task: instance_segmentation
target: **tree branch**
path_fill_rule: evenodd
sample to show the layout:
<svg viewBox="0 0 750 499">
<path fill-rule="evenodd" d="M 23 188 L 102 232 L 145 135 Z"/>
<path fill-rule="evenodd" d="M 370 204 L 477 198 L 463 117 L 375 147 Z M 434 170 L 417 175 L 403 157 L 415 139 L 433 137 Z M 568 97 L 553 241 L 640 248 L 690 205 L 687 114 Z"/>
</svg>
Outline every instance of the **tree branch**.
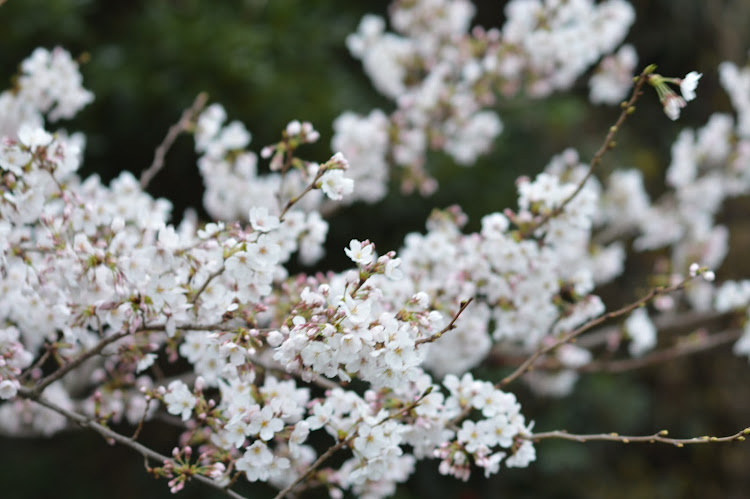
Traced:
<svg viewBox="0 0 750 499">
<path fill-rule="evenodd" d="M 309 466 L 308 469 L 289 485 L 278 493 L 273 499 L 282 499 L 292 492 L 292 490 L 305 480 L 324 462 L 336 452 L 350 443 L 357 437 L 358 433 L 355 431 L 345 439 L 340 441 L 335 445 L 331 447 Z"/>
<path fill-rule="evenodd" d="M 202 285 L 196 292 L 193 296 L 189 297 L 188 303 L 194 304 L 200 296 L 207 288 L 213 279 L 221 275 L 226 269 L 223 263 L 220 268 L 208 275 L 205 281 Z"/>
<path fill-rule="evenodd" d="M 190 108 L 186 109 L 181 116 L 179 121 L 170 127 L 167 134 L 162 142 L 155 151 L 154 158 L 150 166 L 141 173 L 140 182 L 141 188 L 145 190 L 151 181 L 163 167 L 166 154 L 181 132 L 188 131 L 199 114 L 205 106 L 208 99 L 208 93 L 202 92 L 196 98 Z"/>
<path fill-rule="evenodd" d="M 706 311 L 682 311 L 678 313 L 672 313 L 659 315 L 651 319 L 654 325 L 659 332 L 666 330 L 681 330 L 687 328 L 703 327 L 708 323 L 728 318 L 735 314 L 735 311 L 720 312 L 713 310 Z M 620 335 L 622 330 L 621 326 L 617 325 L 602 328 L 580 339 L 577 343 L 580 347 L 591 348 L 602 344 L 606 344 L 613 335 Z"/>
<path fill-rule="evenodd" d="M 118 433 L 79 413 L 70 411 L 47 400 L 33 390 L 21 387 L 18 391 L 18 395 L 22 397 L 33 401 L 63 416 L 72 422 L 82 427 L 90 429 L 98 433 L 106 439 L 111 440 L 130 448 L 141 454 L 145 459 L 149 459 L 163 463 L 170 462 L 174 463 L 174 460 L 167 456 L 161 454 L 132 439 Z M 224 493 L 228 496 L 234 499 L 245 499 L 244 497 L 231 490 L 226 489 L 220 484 L 212 479 L 205 476 L 196 474 L 191 477 L 211 487 Z"/>
<path fill-rule="evenodd" d="M 551 358 L 536 364 L 533 369 L 549 370 L 570 369 L 586 373 L 595 373 L 599 372 L 618 373 L 636 370 L 698 353 L 715 348 L 737 340 L 742 336 L 743 332 L 740 328 L 726 331 L 701 337 L 696 339 L 688 337 L 680 338 L 675 346 L 655 351 L 643 357 L 612 360 L 599 360 L 577 367 L 569 367 L 562 364 L 559 360 Z M 519 366 L 527 358 L 517 355 L 491 355 L 491 366 Z"/>
<path fill-rule="evenodd" d="M 656 297 L 662 295 L 670 293 L 683 288 L 692 278 L 689 277 L 678 283 L 667 287 L 658 287 L 651 290 L 648 294 L 636 301 L 617 310 L 602 315 L 589 321 L 563 336 L 551 344 L 544 346 L 540 348 L 523 362 L 515 371 L 503 379 L 498 383 L 499 387 L 504 387 L 512 382 L 528 371 L 532 369 L 533 365 L 538 358 L 562 345 L 571 341 L 581 334 L 606 321 L 629 313 L 637 308 L 646 304 Z"/>
<path fill-rule="evenodd" d="M 59 368 L 47 376 L 41 379 L 32 389 L 36 394 L 41 394 L 44 389 L 52 383 L 62 378 L 68 373 L 82 364 L 89 359 L 102 352 L 105 347 L 131 334 L 129 330 L 124 330 L 102 339 L 99 343 L 73 360 Z M 209 331 L 220 330 L 224 330 L 220 324 L 212 325 L 190 324 L 186 324 L 175 327 L 178 329 L 189 330 L 205 330 Z M 149 331 L 162 331 L 166 330 L 166 325 L 155 325 L 151 326 L 144 326 L 137 329 L 133 334 Z"/>
<path fill-rule="evenodd" d="M 526 238 L 530 236 L 539 228 L 551 219 L 561 214 L 569 203 L 580 193 L 588 179 L 592 176 L 595 169 L 601 162 L 602 158 L 609 149 L 613 148 L 615 144 L 613 140 L 617 132 L 629 115 L 633 113 L 635 109 L 634 105 L 642 93 L 641 90 L 652 70 L 653 66 L 648 66 L 637 78 L 630 99 L 626 102 L 621 103 L 622 110 L 617 120 L 614 125 L 610 127 L 609 131 L 602 144 L 590 161 L 588 171 L 578 184 L 573 192 L 556 207 L 544 214 L 540 218 L 521 230 L 520 234 L 522 238 Z"/>
<path fill-rule="evenodd" d="M 78 367 L 87 360 L 100 353 L 107 346 L 130 334 L 127 330 L 121 331 L 103 339 L 95 346 L 42 379 L 32 388 L 32 393 L 38 397 L 46 387 L 65 376 L 69 372 Z"/>
<path fill-rule="evenodd" d="M 520 435 L 519 438 L 536 442 L 545 439 L 560 439 L 574 441 L 583 443 L 591 441 L 611 441 L 625 443 L 645 442 L 650 443 L 664 443 L 673 445 L 677 447 L 682 447 L 685 445 L 740 441 L 745 441 L 746 435 L 750 435 L 750 427 L 729 436 L 723 437 L 702 436 L 700 437 L 681 439 L 667 438 L 668 430 L 663 430 L 652 435 L 642 436 L 625 436 L 614 433 L 590 434 L 571 434 L 564 430 L 537 433 L 533 433 L 528 435 Z"/>
<path fill-rule="evenodd" d="M 609 361 L 597 361 L 581 366 L 578 370 L 582 372 L 596 372 L 619 373 L 642 368 L 661 363 L 714 348 L 738 340 L 743 334 L 743 330 L 735 329 L 710 335 L 694 341 L 686 340 L 673 347 L 654 352 L 643 357 Z"/>
</svg>

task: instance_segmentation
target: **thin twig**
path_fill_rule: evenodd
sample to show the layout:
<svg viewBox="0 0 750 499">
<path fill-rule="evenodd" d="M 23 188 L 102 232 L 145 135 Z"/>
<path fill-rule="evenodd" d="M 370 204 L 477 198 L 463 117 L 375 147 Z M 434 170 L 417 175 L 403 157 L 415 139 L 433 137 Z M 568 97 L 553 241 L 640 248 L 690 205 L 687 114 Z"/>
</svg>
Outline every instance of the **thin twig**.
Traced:
<svg viewBox="0 0 750 499">
<path fill-rule="evenodd" d="M 145 190 L 151 181 L 163 167 L 166 154 L 181 133 L 189 130 L 198 115 L 204 108 L 208 99 L 208 94 L 202 91 L 195 99 L 191 107 L 183 111 L 179 121 L 170 127 L 167 134 L 162 142 L 155 151 L 154 157 L 150 166 L 141 173 L 140 182 L 141 188 Z"/>
<path fill-rule="evenodd" d="M 634 302 L 614 311 L 602 315 L 589 321 L 563 336 L 554 342 L 540 348 L 530 356 L 512 373 L 501 380 L 498 384 L 499 387 L 504 387 L 511 383 L 533 367 L 533 365 L 538 358 L 566 343 L 571 341 L 581 334 L 608 320 L 630 313 L 637 308 L 646 304 L 658 296 L 664 295 L 683 288 L 692 279 L 689 277 L 678 283 L 667 287 L 658 287 L 653 289 L 646 295 Z"/>
<path fill-rule="evenodd" d="M 285 158 L 284 163 L 281 168 L 280 175 L 279 187 L 276 194 L 278 205 L 280 212 L 284 211 L 283 207 L 284 205 L 282 197 L 287 172 L 291 166 L 292 162 L 294 158 L 293 150 L 290 146 L 286 133 L 284 133 L 284 142 L 286 143 Z"/>
<path fill-rule="evenodd" d="M 279 220 L 283 222 L 285 214 L 310 191 L 314 190 L 316 185 L 317 181 L 321 179 L 323 175 L 327 170 L 326 168 L 321 168 L 317 173 L 315 177 L 306 187 L 300 194 L 291 198 L 286 204 L 281 211 L 279 216 Z"/>
<path fill-rule="evenodd" d="M 142 415 L 139 421 L 134 434 L 129 438 L 133 441 L 137 441 L 138 437 L 139 437 L 142 430 L 144 424 L 148 416 L 149 408 L 150 404 L 153 399 L 147 398 L 145 407 Z"/>
<path fill-rule="evenodd" d="M 563 430 L 537 433 L 533 433 L 528 435 L 520 435 L 519 438 L 530 440 L 536 442 L 545 439 L 560 439 L 574 441 L 583 443 L 593 441 L 612 441 L 624 443 L 632 443 L 639 442 L 654 443 L 656 442 L 670 444 L 680 448 L 685 445 L 740 441 L 744 441 L 747 435 L 750 435 L 750 427 L 729 436 L 723 437 L 702 436 L 698 437 L 681 439 L 667 438 L 668 430 L 663 430 L 652 435 L 642 436 L 625 436 L 614 433 L 590 434 L 571 434 Z"/>
<path fill-rule="evenodd" d="M 296 487 L 305 480 L 324 462 L 336 452 L 350 443 L 357 437 L 358 433 L 355 431 L 345 439 L 340 441 L 335 445 L 331 447 L 324 453 L 313 463 L 309 467 L 308 469 L 289 485 L 278 493 L 273 499 L 281 499 L 285 497 Z"/>
<path fill-rule="evenodd" d="M 116 432 L 79 413 L 68 410 L 53 403 L 43 397 L 34 391 L 26 388 L 20 388 L 17 393 L 22 397 L 33 401 L 63 416 L 72 422 L 82 427 L 90 429 L 100 434 L 106 439 L 117 442 L 134 450 L 142 455 L 145 459 L 149 459 L 163 463 L 170 462 L 174 463 L 173 459 L 157 452 L 142 444 Z M 203 475 L 194 475 L 191 477 L 235 499 L 244 499 L 244 497 L 231 490 L 227 490 L 218 482 Z"/>
<path fill-rule="evenodd" d="M 590 161 L 588 171 L 577 185 L 574 191 L 557 206 L 543 215 L 528 226 L 523 228 L 520 232 L 521 238 L 526 238 L 530 236 L 539 228 L 552 218 L 556 217 L 562 213 L 567 205 L 578 195 L 601 161 L 606 152 L 615 146 L 613 140 L 616 134 L 629 115 L 633 113 L 634 109 L 634 105 L 642 93 L 641 90 L 647 80 L 651 67 L 644 70 L 637 78 L 630 99 L 622 104 L 622 110 L 617 120 L 614 125 L 610 127 L 609 131 L 602 144 Z"/>
<path fill-rule="evenodd" d="M 449 324 L 437 333 L 429 337 L 425 338 L 419 338 L 415 343 L 415 347 L 425 343 L 431 343 L 435 341 L 441 337 L 445 333 L 456 328 L 455 323 L 459 317 L 473 300 L 473 297 L 461 302 L 460 307 L 456 314 L 453 317 Z"/>
<path fill-rule="evenodd" d="M 191 304 L 194 304 L 200 296 L 205 290 L 209 285 L 213 279 L 221 275 L 225 270 L 225 265 L 222 263 L 221 267 L 207 277 L 206 280 L 201 287 L 197 290 L 196 294 L 191 297 L 187 302 Z"/>
<path fill-rule="evenodd" d="M 28 368 L 19 376 L 19 380 L 23 380 L 30 375 L 36 370 L 42 367 L 43 364 L 48 360 L 51 355 L 53 346 L 48 344 L 45 347 L 45 351 L 35 363 Z"/>
</svg>

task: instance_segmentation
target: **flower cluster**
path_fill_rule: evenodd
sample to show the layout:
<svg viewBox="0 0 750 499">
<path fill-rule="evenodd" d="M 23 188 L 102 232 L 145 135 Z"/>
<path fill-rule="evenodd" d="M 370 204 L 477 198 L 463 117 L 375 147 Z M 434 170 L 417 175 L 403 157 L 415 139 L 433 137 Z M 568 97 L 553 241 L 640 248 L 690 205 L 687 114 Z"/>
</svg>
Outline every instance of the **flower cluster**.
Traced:
<svg viewBox="0 0 750 499">
<path fill-rule="evenodd" d="M 38 126 L 42 124 L 44 114 L 51 121 L 71 118 L 81 109 L 92 101 L 94 97 L 92 93 L 82 87 L 82 78 L 77 65 L 68 52 L 60 48 L 50 51 L 39 47 L 21 65 L 21 72 L 18 78 L 16 88 L 0 93 L 0 137 L 15 137 L 20 125 L 25 124 Z"/>
<path fill-rule="evenodd" d="M 354 167 L 351 174 L 358 183 L 353 197 L 371 202 L 382 199 L 385 192 L 382 184 L 388 177 L 384 159 L 388 154 L 403 169 L 401 186 L 408 191 L 416 187 L 423 193 L 431 193 L 437 186 L 424 167 L 426 150 L 430 149 L 444 151 L 459 165 L 471 165 L 488 150 L 503 128 L 500 118 L 491 108 L 499 96 L 510 98 L 522 92 L 538 98 L 571 86 L 575 80 L 603 55 L 613 52 L 624 38 L 634 19 L 633 8 L 624 0 L 557 2 L 514 0 L 505 6 L 506 21 L 501 29 L 470 28 L 475 9 L 468 0 L 432 0 L 428 1 L 395 1 L 390 10 L 390 22 L 395 32 L 387 32 L 385 20 L 370 14 L 363 18 L 356 33 L 346 40 L 351 54 L 360 60 L 377 90 L 395 101 L 397 109 L 389 116 L 377 109 L 365 117 L 346 112 L 337 121 L 334 149 L 344 151 Z M 369 133 L 368 147 L 361 147 L 363 133 Z"/>
</svg>

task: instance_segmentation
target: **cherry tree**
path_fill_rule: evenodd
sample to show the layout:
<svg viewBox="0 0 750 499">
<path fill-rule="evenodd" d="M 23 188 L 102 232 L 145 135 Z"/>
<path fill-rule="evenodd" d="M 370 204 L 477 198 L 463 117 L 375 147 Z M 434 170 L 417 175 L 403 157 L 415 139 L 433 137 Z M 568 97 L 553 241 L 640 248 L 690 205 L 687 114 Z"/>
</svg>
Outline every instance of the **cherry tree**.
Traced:
<svg viewBox="0 0 750 499">
<path fill-rule="evenodd" d="M 475 7 L 467 0 L 396 0 L 387 19 L 367 15 L 346 42 L 377 90 L 393 102 L 392 109 L 359 114 L 346 110 L 334 121 L 330 157 L 304 159 L 304 146 L 321 139 L 311 122 L 292 120 L 277 141 L 253 153 L 250 132 L 223 107 L 200 94 L 157 147 L 152 165 L 139 175 L 123 172 L 107 186 L 96 176 L 78 175 L 86 137 L 53 127 L 95 100 L 85 87 L 76 61 L 63 48 L 37 49 L 20 65 L 15 87 L 0 94 L 0 235 L 0 316 L 0 432 L 16 436 L 47 435 L 78 425 L 144 455 L 149 473 L 166 479 L 172 493 L 194 480 L 240 498 L 238 481 L 269 482 L 282 498 L 322 487 L 332 496 L 387 497 L 412 474 L 418 461 L 431 460 L 439 473 L 465 480 L 473 474 L 513 473 L 505 468 L 533 466 L 539 440 L 660 442 L 674 446 L 742 441 L 750 429 L 728 428 L 725 436 L 671 436 L 663 429 L 647 435 L 579 434 L 537 428 L 512 391 L 523 382 L 538 396 L 565 397 L 574 389 L 579 373 L 615 365 L 623 371 L 733 342 L 736 355 L 750 356 L 750 331 L 743 326 L 658 350 L 660 329 L 722 316 L 747 325 L 750 281 L 723 277 L 720 267 L 729 250 L 729 230 L 716 222 L 724 201 L 750 193 L 750 70 L 726 61 L 718 71 L 736 114 L 714 114 L 700 130 L 684 129 L 673 143 L 664 196 L 651 200 L 638 169 L 600 169 L 622 126 L 656 94 L 667 119 L 675 120 L 696 95 L 701 73 L 664 77 L 653 64 L 639 71 L 636 50 L 622 43 L 636 16 L 626 0 L 513 0 L 506 5 L 504 25 L 487 29 L 471 25 Z M 352 239 L 347 248 L 326 248 L 329 215 L 355 202 L 372 203 L 383 199 L 393 178 L 406 190 L 428 195 L 439 188 L 427 160 L 428 150 L 446 153 L 459 167 L 469 167 L 503 137 L 497 103 L 521 94 L 540 100 L 567 89 L 589 71 L 590 101 L 620 106 L 595 155 L 583 160 L 573 148 L 561 152 L 536 176 L 517 179 L 518 205 L 483 217 L 479 232 L 464 231 L 467 217 L 457 206 L 433 212 L 423 233 L 408 233 L 400 248 L 376 248 L 376 241 Z M 151 197 L 145 189 L 162 168 L 170 146 L 181 133 L 192 134 L 205 189 L 203 204 L 211 220 L 188 213 L 177 226 L 170 223 L 171 202 Z M 627 271 L 628 253 L 659 249 L 668 257 L 643 296 L 621 307 L 608 307 L 596 291 Z M 169 456 L 140 441 L 141 429 L 159 415 L 183 431 Z M 334 272 L 315 266 L 326 251 L 340 251 L 352 261 L 349 271 Z M 481 379 L 473 369 L 513 358 L 508 374 L 497 382 Z M 287 269 L 295 260 L 315 270 L 294 276 Z M 618 360 L 601 359 L 604 350 Z"/>
</svg>

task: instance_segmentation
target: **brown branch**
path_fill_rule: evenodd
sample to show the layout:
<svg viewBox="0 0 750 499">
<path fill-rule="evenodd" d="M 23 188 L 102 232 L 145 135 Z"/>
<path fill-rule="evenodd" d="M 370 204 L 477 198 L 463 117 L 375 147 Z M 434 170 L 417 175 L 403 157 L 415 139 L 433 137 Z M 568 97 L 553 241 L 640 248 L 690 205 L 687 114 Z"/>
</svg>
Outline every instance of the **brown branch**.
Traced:
<svg viewBox="0 0 750 499">
<path fill-rule="evenodd" d="M 613 148 L 615 144 L 613 140 L 616 134 L 629 115 L 633 113 L 635 109 L 634 105 L 642 93 L 641 90 L 654 66 L 648 66 L 637 78 L 630 99 L 626 102 L 621 103 L 622 110 L 615 124 L 611 126 L 602 144 L 590 161 L 588 171 L 577 185 L 574 191 L 559 204 L 558 206 L 544 214 L 539 218 L 528 226 L 523 228 L 520 232 L 521 238 L 526 238 L 532 235 L 535 231 L 546 223 L 551 219 L 561 214 L 569 203 L 580 193 L 588 179 L 592 176 L 595 169 L 601 162 L 602 158 L 609 149 Z"/>
<path fill-rule="evenodd" d="M 614 433 L 590 434 L 583 435 L 579 434 L 571 434 L 563 430 L 538 433 L 534 433 L 527 435 L 520 435 L 519 438 L 537 442 L 544 439 L 560 439 L 574 441 L 583 443 L 591 441 L 611 441 L 625 443 L 625 444 L 639 442 L 654 443 L 656 442 L 670 444 L 680 448 L 685 445 L 740 441 L 745 441 L 746 435 L 750 435 L 750 427 L 729 436 L 723 437 L 702 436 L 698 437 L 681 439 L 667 438 L 668 430 L 663 430 L 652 435 L 642 436 L 625 436 Z"/>
<path fill-rule="evenodd" d="M 501 380 L 498 384 L 499 387 L 504 387 L 512 382 L 528 371 L 532 369 L 533 365 L 538 358 L 566 343 L 570 342 L 583 333 L 606 321 L 629 313 L 637 308 L 646 304 L 656 297 L 681 289 L 692 279 L 689 277 L 684 280 L 671 286 L 654 288 L 649 293 L 638 300 L 617 310 L 602 315 L 589 321 L 570 332 L 564 335 L 553 343 L 540 348 L 530 356 L 512 373 Z"/>
<path fill-rule="evenodd" d="M 45 388 L 54 382 L 60 379 L 68 373 L 82 364 L 87 360 L 100 353 L 107 346 L 130 334 L 127 330 L 119 332 L 101 340 L 96 346 L 80 355 L 75 359 L 66 364 L 42 379 L 33 387 L 32 392 L 36 396 L 40 395 Z"/>
<path fill-rule="evenodd" d="M 145 190 L 151 181 L 163 167 L 166 154 L 181 133 L 190 130 L 194 121 L 205 106 L 208 99 L 208 94 L 202 91 L 195 99 L 191 107 L 185 110 L 182 114 L 178 122 L 170 127 L 167 134 L 160 145 L 156 148 L 153 160 L 150 166 L 141 173 L 140 182 L 141 188 Z"/>
<path fill-rule="evenodd" d="M 643 368 L 691 355 L 715 348 L 737 340 L 742 336 L 743 330 L 735 329 L 696 339 L 688 337 L 680 339 L 678 344 L 672 347 L 652 352 L 644 357 L 612 360 L 600 360 L 576 367 L 566 366 L 557 359 L 551 358 L 539 362 L 534 366 L 534 370 L 551 370 L 570 369 L 586 373 L 606 372 L 611 373 L 620 373 Z M 519 366 L 526 360 L 526 356 L 514 355 L 503 355 L 499 354 L 491 355 L 491 366 Z"/>
<path fill-rule="evenodd" d="M 103 339 L 95 346 L 81 354 L 76 358 L 40 380 L 32 389 L 37 394 L 41 394 L 44 389 L 52 383 L 62 378 L 68 373 L 82 364 L 87 360 L 102 352 L 105 347 L 131 334 L 129 331 L 125 330 L 114 334 Z M 218 330 L 222 330 L 221 325 L 184 324 L 186 325 L 177 326 L 177 329 L 190 330 L 205 330 L 209 331 Z M 144 326 L 135 330 L 133 334 L 151 331 L 165 331 L 166 325 L 154 325 L 152 326 Z"/>
<path fill-rule="evenodd" d="M 687 339 L 673 347 L 654 352 L 643 357 L 609 361 L 597 361 L 581 366 L 578 370 L 582 372 L 596 372 L 619 373 L 639 369 L 673 360 L 680 357 L 690 355 L 714 348 L 738 340 L 743 334 L 743 330 L 735 329 L 715 334 L 693 341 Z"/>
<path fill-rule="evenodd" d="M 44 398 L 33 390 L 21 387 L 18 391 L 18 395 L 22 397 L 33 401 L 63 416 L 70 421 L 84 428 L 90 429 L 98 433 L 107 440 L 113 441 L 130 448 L 141 454 L 146 460 L 150 459 L 161 463 L 170 462 L 175 463 L 172 459 L 155 451 L 136 441 L 112 430 L 81 414 L 66 409 L 55 404 Z M 210 478 L 203 475 L 194 475 L 191 477 L 235 499 L 244 499 L 242 496 L 233 491 L 226 489 L 218 482 Z"/>
<path fill-rule="evenodd" d="M 282 213 L 286 211 L 283 207 L 284 205 L 282 197 L 287 172 L 291 166 L 294 159 L 294 151 L 290 146 L 286 133 L 285 132 L 283 140 L 286 145 L 285 153 L 285 159 L 281 169 L 280 176 L 279 187 L 276 196 L 280 212 Z"/>
<path fill-rule="evenodd" d="M 153 399 L 147 397 L 146 401 L 146 405 L 143 412 L 142 416 L 139 420 L 138 424 L 134 433 L 130 438 L 133 441 L 137 441 L 143 428 L 143 426 L 148 416 L 149 407 Z"/>
<path fill-rule="evenodd" d="M 180 324 L 175 326 L 175 330 L 188 331 L 224 331 L 222 332 L 236 331 L 238 327 L 229 327 L 224 324 L 219 323 L 215 324 L 192 324 L 189 323 L 185 324 Z M 137 333 L 149 331 L 166 331 L 166 324 L 160 324 L 158 325 L 147 325 L 137 329 L 135 332 Z M 264 331 L 263 329 L 259 329 L 259 331 Z"/>
<path fill-rule="evenodd" d="M 436 334 L 426 338 L 419 338 L 415 343 L 415 347 L 425 343 L 431 343 L 439 339 L 442 335 L 451 330 L 455 329 L 455 323 L 459 317 L 473 300 L 473 297 L 461 302 L 460 307 L 456 314 L 453 317 L 449 324 Z"/>
<path fill-rule="evenodd" d="M 658 331 L 669 330 L 681 330 L 687 328 L 691 328 L 702 327 L 709 323 L 729 318 L 737 312 L 733 311 L 727 311 L 721 312 L 713 310 L 705 311 L 685 311 L 674 313 L 658 315 L 651 320 Z M 619 326 L 609 326 L 600 329 L 580 339 L 577 343 L 580 347 L 591 348 L 602 344 L 606 344 L 613 335 L 620 335 L 622 328 Z"/>
</svg>

